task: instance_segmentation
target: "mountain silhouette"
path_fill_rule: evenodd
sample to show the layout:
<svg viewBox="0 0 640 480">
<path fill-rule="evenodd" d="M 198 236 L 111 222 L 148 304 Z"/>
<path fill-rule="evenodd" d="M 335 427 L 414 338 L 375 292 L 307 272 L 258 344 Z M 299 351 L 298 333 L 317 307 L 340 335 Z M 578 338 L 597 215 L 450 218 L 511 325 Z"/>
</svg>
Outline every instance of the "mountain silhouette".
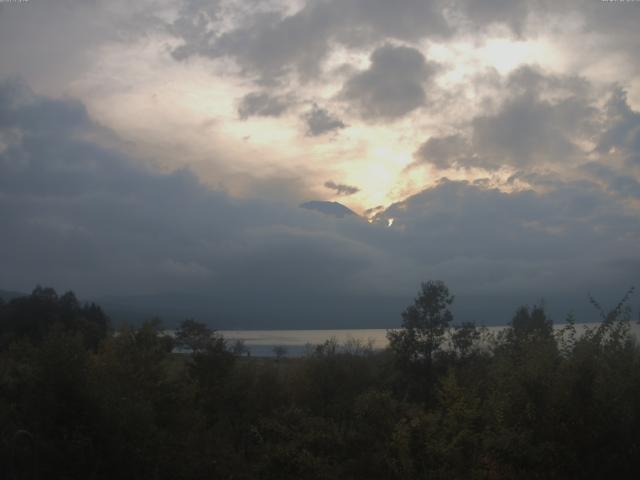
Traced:
<svg viewBox="0 0 640 480">
<path fill-rule="evenodd" d="M 347 207 L 337 202 L 321 201 L 310 201 L 301 204 L 300 207 L 310 210 L 314 210 L 322 213 L 328 215 L 334 216 L 339 218 L 343 218 L 348 215 L 358 215 Z"/>
</svg>

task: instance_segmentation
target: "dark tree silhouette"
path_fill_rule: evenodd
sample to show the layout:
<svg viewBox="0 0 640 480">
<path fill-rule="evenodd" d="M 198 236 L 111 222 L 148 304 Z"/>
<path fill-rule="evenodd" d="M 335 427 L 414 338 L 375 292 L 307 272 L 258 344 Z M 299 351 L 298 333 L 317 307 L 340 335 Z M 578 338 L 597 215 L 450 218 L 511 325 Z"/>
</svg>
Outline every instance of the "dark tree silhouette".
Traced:
<svg viewBox="0 0 640 480">
<path fill-rule="evenodd" d="M 442 281 L 431 281 L 421 284 L 421 289 L 413 304 L 408 307 L 402 314 L 402 328 L 398 330 L 391 330 L 387 333 L 391 348 L 402 362 L 406 364 L 421 364 L 430 367 L 435 352 L 439 349 L 445 338 L 445 334 L 454 317 L 449 309 L 455 298 L 450 293 L 448 288 Z"/>
<path fill-rule="evenodd" d="M 461 326 L 456 326 L 451 338 L 454 350 L 460 358 L 465 358 L 470 354 L 474 345 L 480 338 L 481 332 L 474 323 L 464 322 Z"/>
<path fill-rule="evenodd" d="M 602 323 L 576 331 L 572 316 L 566 328 L 555 331 L 542 307 L 519 307 L 510 324 L 496 334 L 467 324 L 451 327 L 453 297 L 442 282 L 423 283 L 416 299 L 403 313 L 401 329 L 388 332 L 392 348 L 379 352 L 356 342 L 338 343 L 334 338 L 310 349 L 303 358 L 239 358 L 219 333 L 192 319 L 182 323 L 176 335 L 184 351 L 174 351 L 175 342 L 155 319 L 138 326 L 124 326 L 96 343 L 86 339 L 105 318 L 97 306 L 81 305 L 72 293 L 59 296 L 51 289 L 37 288 L 32 295 L 0 304 L 0 478 L 108 479 L 112 478 L 195 479 L 328 480 L 342 478 L 381 480 L 436 478 L 639 478 L 640 467 L 640 347 L 631 329 L 630 292 L 610 314 L 602 310 Z"/>
<path fill-rule="evenodd" d="M 54 328 L 72 334 L 80 334 L 86 346 L 93 350 L 97 349 L 99 345 L 108 335 L 110 328 L 110 323 L 109 319 L 99 306 L 92 303 L 81 305 L 72 291 L 68 292 L 59 297 L 54 289 L 37 286 L 30 295 L 11 299 L 3 308 L 0 317 L 0 342 L 8 342 L 15 338 L 23 338 L 35 343 L 41 343 Z"/>
<path fill-rule="evenodd" d="M 204 323 L 198 322 L 193 319 L 184 319 L 175 333 L 175 340 L 178 347 L 188 350 L 193 353 L 199 353 L 205 350 L 210 345 L 214 332 Z"/>
</svg>

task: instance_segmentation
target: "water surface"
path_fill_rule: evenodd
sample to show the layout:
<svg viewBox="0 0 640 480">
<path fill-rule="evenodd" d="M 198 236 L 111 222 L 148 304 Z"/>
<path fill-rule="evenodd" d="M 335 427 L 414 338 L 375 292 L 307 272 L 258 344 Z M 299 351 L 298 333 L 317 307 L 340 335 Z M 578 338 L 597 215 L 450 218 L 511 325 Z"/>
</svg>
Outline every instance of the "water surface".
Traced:
<svg viewBox="0 0 640 480">
<path fill-rule="evenodd" d="M 238 340 L 242 340 L 252 356 L 275 356 L 274 347 L 284 347 L 287 356 L 300 356 L 305 354 L 308 349 L 313 347 L 333 338 L 340 344 L 355 340 L 365 344 L 371 343 L 373 349 L 383 349 L 389 344 L 386 336 L 388 329 L 328 329 L 326 330 L 224 330 L 218 331 L 232 344 Z M 576 324 L 576 330 L 579 335 L 586 327 L 595 327 L 596 323 Z M 640 325 L 634 322 L 630 326 L 636 338 L 640 338 Z M 506 328 L 505 326 L 491 326 L 486 328 L 489 332 L 496 333 Z M 565 323 L 553 325 L 556 330 L 562 328 Z"/>
</svg>

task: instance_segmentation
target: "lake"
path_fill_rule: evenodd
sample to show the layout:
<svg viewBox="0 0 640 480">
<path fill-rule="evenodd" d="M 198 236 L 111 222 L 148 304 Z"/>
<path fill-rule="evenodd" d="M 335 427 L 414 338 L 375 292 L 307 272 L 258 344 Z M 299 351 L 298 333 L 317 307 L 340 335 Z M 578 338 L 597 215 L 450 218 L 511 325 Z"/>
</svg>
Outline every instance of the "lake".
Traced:
<svg viewBox="0 0 640 480">
<path fill-rule="evenodd" d="M 275 356 L 273 349 L 277 346 L 284 347 L 287 356 L 301 356 L 305 354 L 309 346 L 319 345 L 334 337 L 340 345 L 351 340 L 356 340 L 366 344 L 371 342 L 373 349 L 383 349 L 389 344 L 386 337 L 387 329 L 336 329 L 334 330 L 222 330 L 218 331 L 232 344 L 238 340 L 242 340 L 252 356 L 268 357 Z M 636 337 L 640 339 L 640 326 L 633 321 L 631 328 Z M 592 327 L 598 324 L 576 324 L 576 329 L 579 333 L 588 327 Z M 505 326 L 489 326 L 487 331 L 495 333 L 505 328 Z M 557 330 L 566 324 L 562 323 L 554 326 Z"/>
<path fill-rule="evenodd" d="M 303 356 L 309 347 L 321 344 L 334 337 L 340 345 L 350 340 L 357 340 L 366 344 L 371 341 L 374 349 L 382 349 L 387 346 L 386 329 L 337 329 L 335 330 L 226 330 L 218 331 L 232 344 L 237 340 L 242 340 L 253 356 L 274 356 L 273 350 L 277 345 L 285 348 L 287 356 Z"/>
</svg>

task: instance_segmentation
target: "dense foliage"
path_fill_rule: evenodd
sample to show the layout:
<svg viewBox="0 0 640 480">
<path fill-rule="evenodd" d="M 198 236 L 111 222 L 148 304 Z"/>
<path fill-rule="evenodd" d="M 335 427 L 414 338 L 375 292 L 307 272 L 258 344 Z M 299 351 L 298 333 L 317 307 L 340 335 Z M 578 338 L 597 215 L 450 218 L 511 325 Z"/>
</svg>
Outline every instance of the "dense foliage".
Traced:
<svg viewBox="0 0 640 480">
<path fill-rule="evenodd" d="M 602 312 L 602 324 L 582 333 L 571 318 L 563 329 L 555 329 L 541 306 L 519 308 L 510 326 L 495 336 L 470 324 L 454 326 L 449 308 L 454 298 L 443 283 L 424 283 L 414 304 L 404 312 L 402 328 L 389 332 L 390 348 L 379 353 L 357 342 L 339 346 L 332 340 L 316 347 L 303 358 L 287 358 L 283 352 L 271 359 L 249 358 L 199 322 L 186 319 L 174 338 L 164 335 L 157 320 L 111 332 L 106 315 L 96 305 L 80 305 L 72 293 L 59 296 L 51 289 L 37 288 L 32 295 L 0 304 L 0 477 L 11 479 L 285 479 L 540 478 L 637 478 L 640 473 L 640 349 L 630 331 L 630 314 L 623 302 L 610 313 Z"/>
</svg>

